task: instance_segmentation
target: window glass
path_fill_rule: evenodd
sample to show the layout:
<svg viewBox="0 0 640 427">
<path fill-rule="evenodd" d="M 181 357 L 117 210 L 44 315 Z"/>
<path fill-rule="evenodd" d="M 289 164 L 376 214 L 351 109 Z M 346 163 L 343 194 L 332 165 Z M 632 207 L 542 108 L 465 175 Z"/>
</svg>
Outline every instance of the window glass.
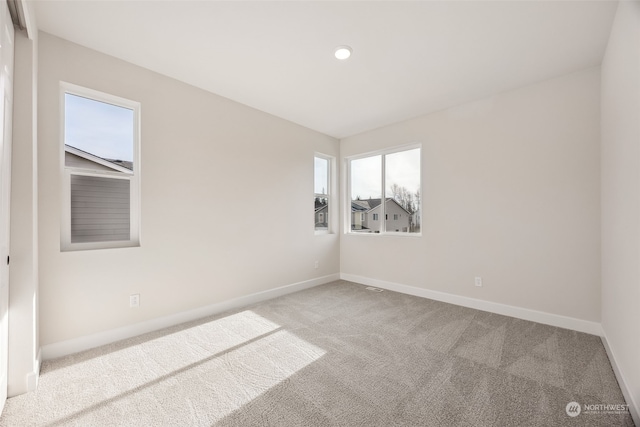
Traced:
<svg viewBox="0 0 640 427">
<path fill-rule="evenodd" d="M 121 166 L 133 171 L 134 131 L 134 111 L 131 109 L 71 94 L 65 92 L 65 145 Z M 70 166 L 69 159 L 65 158 L 65 165 Z M 87 167 L 93 166 L 87 163 Z"/>
<path fill-rule="evenodd" d="M 351 159 L 348 163 L 350 176 L 349 189 L 351 199 L 350 232 L 355 233 L 420 233 L 421 227 L 420 200 L 420 182 L 421 178 L 420 147 L 403 150 L 395 150 L 360 158 Z M 384 217 L 384 222 L 379 220 Z"/>
<path fill-rule="evenodd" d="M 130 184 L 129 180 L 80 175 L 71 175 L 71 243 L 88 242 L 121 241 L 130 240 Z"/>
<path fill-rule="evenodd" d="M 382 168 L 382 155 L 376 155 L 374 156 L 351 160 L 350 163 L 350 184 L 351 206 L 351 231 L 359 233 L 380 233 L 380 223 L 378 216 L 381 212 L 380 202 L 382 193 L 382 182 L 381 178 Z"/>
<path fill-rule="evenodd" d="M 420 148 L 397 152 L 385 155 L 385 175 L 386 211 L 394 216 L 386 218 L 386 231 L 393 232 L 399 232 L 420 233 L 420 227 Z"/>
<path fill-rule="evenodd" d="M 325 158 L 316 156 L 314 159 L 314 211 L 315 231 L 329 231 L 328 217 L 329 207 L 330 162 L 328 158 Z"/>
<path fill-rule="evenodd" d="M 61 228 L 61 249 L 67 250 L 94 249 L 137 245 L 139 229 L 138 218 L 139 196 L 137 166 L 138 123 L 139 103 L 73 85 L 63 83 L 64 93 L 64 136 L 63 140 L 64 164 L 63 224 Z"/>
</svg>

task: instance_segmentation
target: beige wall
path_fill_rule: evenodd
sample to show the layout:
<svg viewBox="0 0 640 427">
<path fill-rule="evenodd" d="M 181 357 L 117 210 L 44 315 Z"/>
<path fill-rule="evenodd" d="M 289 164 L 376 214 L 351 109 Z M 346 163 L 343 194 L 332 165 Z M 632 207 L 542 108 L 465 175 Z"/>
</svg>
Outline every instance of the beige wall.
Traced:
<svg viewBox="0 0 640 427">
<path fill-rule="evenodd" d="M 41 346 L 135 323 L 339 272 L 338 235 L 314 235 L 312 198 L 314 151 L 337 156 L 339 141 L 294 124 L 108 56 L 42 33 L 39 40 L 39 167 Z M 142 103 L 141 184 L 141 248 L 131 248 L 60 253 L 60 215 L 61 209 L 59 115 L 59 84 L 61 80 L 137 101 Z M 135 293 L 142 295 L 139 309 L 129 309 L 128 296 Z"/>
<path fill-rule="evenodd" d="M 631 395 L 626 396 L 629 404 L 630 396 L 634 401 L 637 424 L 640 399 L 640 168 L 640 2 L 620 2 L 607 49 L 602 65 L 602 259 L 602 325 L 609 345 Z"/>
<path fill-rule="evenodd" d="M 341 157 L 414 142 L 422 144 L 422 192 L 423 208 L 421 237 L 407 237 L 346 235 L 341 240 L 341 273 L 375 279 L 592 321 L 600 321 L 600 259 L 599 122 L 600 68 L 593 68 L 447 110 L 427 115 L 341 140 Z M 474 275 L 483 277 L 484 287 L 474 287 Z"/>
</svg>

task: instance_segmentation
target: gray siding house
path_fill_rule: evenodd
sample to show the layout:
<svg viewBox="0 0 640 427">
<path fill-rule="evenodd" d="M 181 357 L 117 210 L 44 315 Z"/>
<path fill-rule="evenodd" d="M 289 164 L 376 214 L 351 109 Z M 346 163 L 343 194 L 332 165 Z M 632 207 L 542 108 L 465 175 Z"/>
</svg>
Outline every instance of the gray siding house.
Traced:
<svg viewBox="0 0 640 427">
<path fill-rule="evenodd" d="M 352 200 L 351 226 L 352 231 L 375 233 L 380 232 L 382 216 L 381 199 L 356 200 Z M 386 198 L 385 204 L 386 228 L 387 232 L 410 232 L 412 214 L 405 209 L 392 198 Z"/>
<path fill-rule="evenodd" d="M 116 160 L 104 159 L 71 146 L 65 145 L 65 167 L 70 171 L 71 235 L 71 243 L 130 240 L 130 197 L 131 191 L 129 179 L 118 179 L 118 175 L 132 175 L 132 162 Z M 86 174 L 97 171 L 95 175 Z"/>
<path fill-rule="evenodd" d="M 369 204 L 365 201 L 357 200 L 353 200 L 352 203 L 351 222 L 351 226 L 352 230 L 359 231 L 363 231 L 368 229 L 366 226 L 366 213 L 370 208 Z"/>
<path fill-rule="evenodd" d="M 314 212 L 315 228 L 317 230 L 328 230 L 328 203 L 326 199 L 322 200 L 317 197 L 316 196 L 314 204 L 315 214 Z"/>
</svg>

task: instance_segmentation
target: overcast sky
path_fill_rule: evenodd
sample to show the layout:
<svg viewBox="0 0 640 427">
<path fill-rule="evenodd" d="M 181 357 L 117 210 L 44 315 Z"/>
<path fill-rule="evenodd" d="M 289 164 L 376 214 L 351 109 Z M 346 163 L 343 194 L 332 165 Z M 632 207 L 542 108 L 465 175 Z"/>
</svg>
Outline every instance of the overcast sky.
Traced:
<svg viewBox="0 0 640 427">
<path fill-rule="evenodd" d="M 408 189 L 411 193 L 415 193 L 420 187 L 420 149 L 413 149 L 396 153 L 386 155 L 385 163 L 386 173 L 385 181 L 387 192 L 386 197 L 391 197 L 390 189 L 391 185 L 395 183 Z M 361 199 L 376 198 L 381 198 L 381 181 L 382 155 L 353 160 L 351 162 L 351 197 L 355 200 L 359 195 Z"/>
<path fill-rule="evenodd" d="M 69 145 L 102 158 L 118 160 L 133 161 L 134 114 L 133 110 L 65 93 L 65 144 Z"/>
<path fill-rule="evenodd" d="M 328 194 L 328 178 L 327 174 L 329 161 L 326 159 L 315 157 L 314 178 L 314 192 L 318 194 Z"/>
</svg>

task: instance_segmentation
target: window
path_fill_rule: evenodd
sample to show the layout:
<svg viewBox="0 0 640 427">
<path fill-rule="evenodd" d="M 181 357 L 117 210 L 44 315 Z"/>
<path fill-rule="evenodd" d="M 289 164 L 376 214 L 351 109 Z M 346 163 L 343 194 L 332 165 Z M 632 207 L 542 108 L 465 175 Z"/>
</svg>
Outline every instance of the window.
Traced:
<svg viewBox="0 0 640 427">
<path fill-rule="evenodd" d="M 349 216 L 352 220 L 348 228 L 351 233 L 380 233 L 419 234 L 421 229 L 421 150 L 419 146 L 413 146 L 387 150 L 370 155 L 347 159 L 349 177 L 348 181 L 352 215 Z M 353 221 L 353 212 L 360 212 L 361 216 L 358 222 Z M 380 215 L 383 215 L 384 221 L 379 221 Z"/>
<path fill-rule="evenodd" d="M 61 250 L 77 250 L 135 246 L 139 245 L 139 103 L 63 82 L 62 87 L 62 129 L 63 211 L 61 233 Z"/>
<path fill-rule="evenodd" d="M 329 233 L 330 229 L 329 216 L 330 209 L 332 208 L 330 187 L 332 184 L 331 174 L 332 170 L 331 166 L 332 158 L 317 153 L 314 158 L 314 208 L 315 230 L 317 234 Z"/>
</svg>

